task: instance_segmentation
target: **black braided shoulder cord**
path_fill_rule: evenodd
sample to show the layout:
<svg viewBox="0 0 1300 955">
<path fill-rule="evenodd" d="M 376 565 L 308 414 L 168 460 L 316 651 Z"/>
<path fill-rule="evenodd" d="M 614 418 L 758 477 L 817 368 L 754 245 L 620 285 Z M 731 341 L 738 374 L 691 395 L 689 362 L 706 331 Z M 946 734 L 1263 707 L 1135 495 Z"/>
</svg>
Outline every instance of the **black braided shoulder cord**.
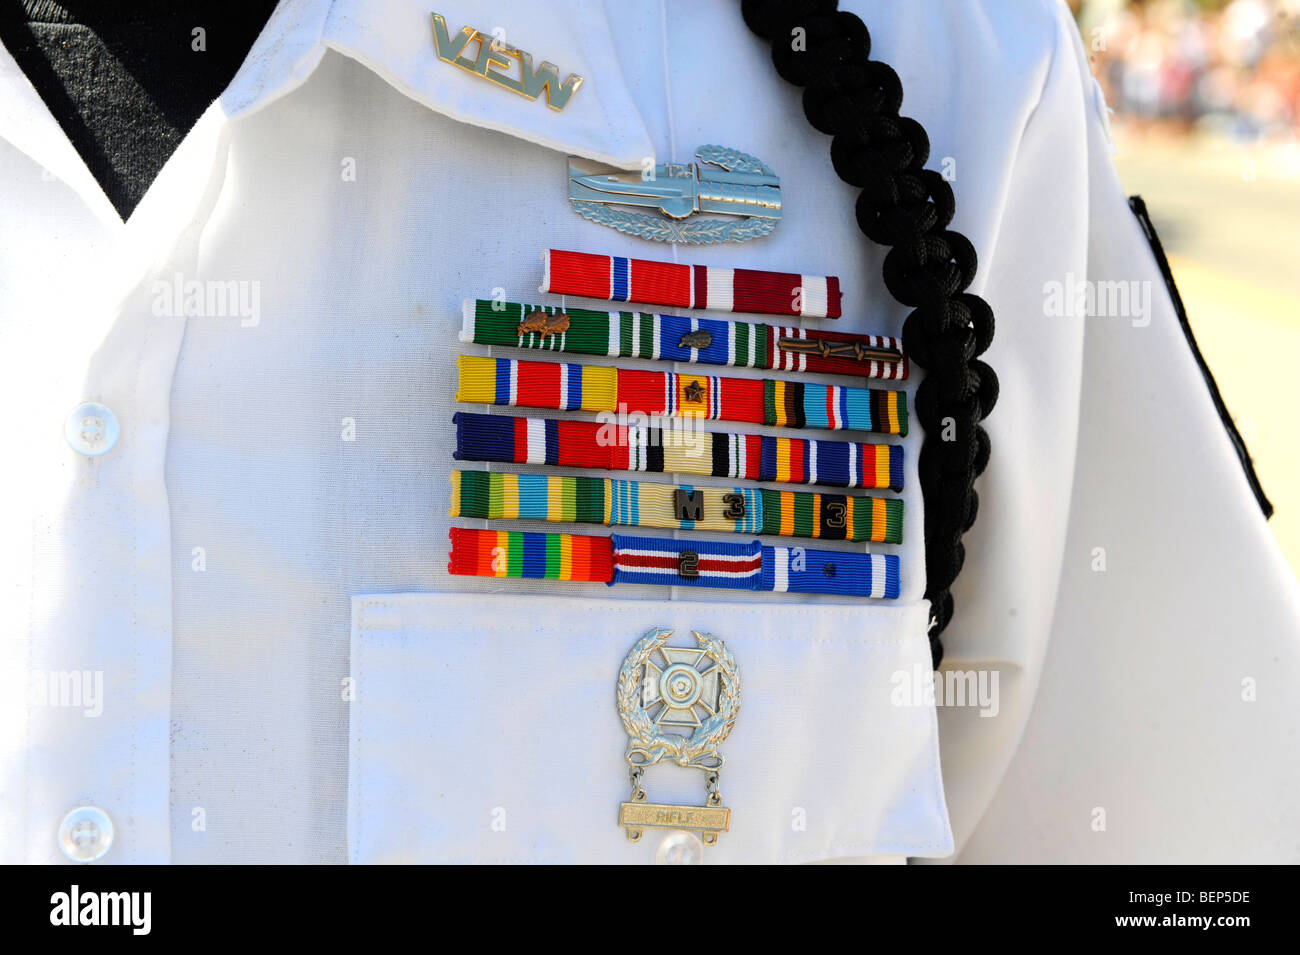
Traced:
<svg viewBox="0 0 1300 955">
<path fill-rule="evenodd" d="M 752 31 L 772 43 L 772 60 L 783 79 L 803 87 L 803 109 L 814 128 L 832 136 L 831 159 L 839 177 L 862 190 L 855 207 L 859 227 L 868 238 L 889 248 L 883 270 L 886 287 L 899 302 L 913 308 L 903 326 L 904 346 L 911 360 L 927 372 L 915 398 L 915 414 L 926 431 L 917 467 L 925 506 L 927 597 L 932 603 L 934 622 L 929 633 L 934 667 L 939 667 L 943 652 L 940 634 L 953 617 L 952 585 L 962 567 L 965 555 L 961 537 L 975 522 L 979 501 L 972 484 L 988 463 L 991 442 L 979 422 L 990 414 L 998 396 L 998 380 L 991 367 L 977 358 L 991 343 L 995 324 L 991 308 L 979 297 L 965 292 L 976 274 L 976 252 L 965 236 L 947 229 L 955 212 L 953 191 L 941 174 L 923 168 L 929 156 L 929 139 L 919 122 L 898 115 L 903 96 L 900 80 L 891 66 L 870 59 L 870 36 L 860 17 L 837 9 L 838 0 L 741 0 L 744 19 Z"/>
</svg>

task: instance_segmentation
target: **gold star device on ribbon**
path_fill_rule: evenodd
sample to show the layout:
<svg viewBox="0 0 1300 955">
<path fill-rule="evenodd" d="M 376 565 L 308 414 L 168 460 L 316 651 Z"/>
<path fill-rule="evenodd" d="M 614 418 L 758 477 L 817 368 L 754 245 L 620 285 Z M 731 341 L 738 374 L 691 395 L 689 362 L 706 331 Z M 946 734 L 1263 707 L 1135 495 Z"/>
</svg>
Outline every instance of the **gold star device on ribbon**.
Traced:
<svg viewBox="0 0 1300 955">
<path fill-rule="evenodd" d="M 730 810 L 722 806 L 718 787 L 719 773 L 724 761 L 717 748 L 733 729 L 741 702 L 738 668 L 725 644 L 714 636 L 694 632 L 696 647 L 666 646 L 672 631 L 655 629 L 644 635 L 626 656 L 618 679 L 617 700 L 621 720 L 629 738 L 626 754 L 632 787 L 631 798 L 620 805 L 619 822 L 632 842 L 638 841 L 646 828 L 698 831 L 704 845 L 715 845 L 719 833 L 729 830 Z M 648 804 L 641 780 L 645 768 L 664 759 L 705 772 L 706 806 Z"/>
</svg>

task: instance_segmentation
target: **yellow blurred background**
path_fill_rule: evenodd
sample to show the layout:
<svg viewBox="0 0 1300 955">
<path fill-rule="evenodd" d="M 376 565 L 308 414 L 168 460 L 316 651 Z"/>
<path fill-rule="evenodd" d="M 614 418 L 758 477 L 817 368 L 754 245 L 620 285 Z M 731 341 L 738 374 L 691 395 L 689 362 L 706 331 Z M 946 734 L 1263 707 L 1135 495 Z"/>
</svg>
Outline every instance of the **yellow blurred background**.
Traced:
<svg viewBox="0 0 1300 955">
<path fill-rule="evenodd" d="M 1113 113 L 1117 168 L 1128 193 L 1143 196 L 1164 245 L 1194 333 L 1229 410 L 1249 448 L 1261 482 L 1276 510 L 1269 524 L 1295 572 L 1300 575 L 1300 305 L 1300 0 L 1071 0 L 1084 43 Z"/>
</svg>

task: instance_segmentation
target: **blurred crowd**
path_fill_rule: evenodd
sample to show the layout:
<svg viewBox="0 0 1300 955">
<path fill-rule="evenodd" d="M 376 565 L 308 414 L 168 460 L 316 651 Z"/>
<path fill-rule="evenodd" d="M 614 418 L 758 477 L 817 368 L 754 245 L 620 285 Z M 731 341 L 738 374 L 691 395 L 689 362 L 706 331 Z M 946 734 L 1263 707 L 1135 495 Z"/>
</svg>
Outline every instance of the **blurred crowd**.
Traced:
<svg viewBox="0 0 1300 955">
<path fill-rule="evenodd" d="M 1118 120 L 1138 126 L 1154 126 L 1181 131 L 1201 130 L 1247 140 L 1293 141 L 1300 132 L 1300 0 L 1071 0 L 1097 77 Z"/>
</svg>

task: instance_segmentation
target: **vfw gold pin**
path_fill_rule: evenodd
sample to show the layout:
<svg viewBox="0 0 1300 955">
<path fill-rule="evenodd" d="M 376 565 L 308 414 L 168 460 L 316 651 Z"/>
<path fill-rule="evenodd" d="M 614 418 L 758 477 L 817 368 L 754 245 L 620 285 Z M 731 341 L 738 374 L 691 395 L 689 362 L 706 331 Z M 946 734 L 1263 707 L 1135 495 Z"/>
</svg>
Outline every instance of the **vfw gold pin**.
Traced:
<svg viewBox="0 0 1300 955">
<path fill-rule="evenodd" d="M 585 80 L 582 76 L 572 73 L 561 84 L 557 65 L 545 60 L 535 70 L 531 54 L 505 44 L 492 35 L 467 26 L 454 36 L 450 35 L 445 18 L 433 12 L 432 21 L 436 54 L 439 59 L 523 96 L 536 100 L 545 91 L 547 104 L 552 110 L 562 111 Z M 472 58 L 465 55 L 467 51 L 474 53 Z"/>
<path fill-rule="evenodd" d="M 740 703 L 740 682 L 735 662 L 721 639 L 694 631 L 696 647 L 667 646 L 672 631 L 655 629 L 645 634 L 626 656 L 618 677 L 617 700 L 620 717 L 629 738 L 626 754 L 631 783 L 631 798 L 620 805 L 619 822 L 632 842 L 639 841 L 645 829 L 668 829 L 696 831 L 705 845 L 715 845 L 719 834 L 729 830 L 730 810 L 721 805 L 719 773 L 724 761 L 717 748 L 734 727 Z M 664 759 L 705 772 L 706 806 L 648 804 L 641 781 L 645 768 Z"/>
</svg>

